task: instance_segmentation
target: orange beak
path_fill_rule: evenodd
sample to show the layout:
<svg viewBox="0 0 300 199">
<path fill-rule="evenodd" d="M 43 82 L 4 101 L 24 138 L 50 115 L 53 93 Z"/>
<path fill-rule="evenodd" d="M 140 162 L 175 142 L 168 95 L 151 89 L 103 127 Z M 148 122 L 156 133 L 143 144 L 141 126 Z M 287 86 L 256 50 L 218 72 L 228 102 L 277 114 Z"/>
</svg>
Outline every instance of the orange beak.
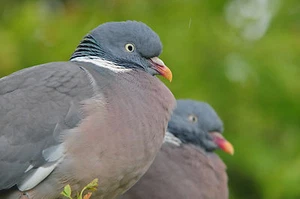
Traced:
<svg viewBox="0 0 300 199">
<path fill-rule="evenodd" d="M 152 64 L 155 70 L 161 75 L 171 82 L 172 80 L 172 73 L 170 69 L 166 66 L 162 60 L 157 57 L 154 57 L 150 59 L 150 61 Z"/>
<path fill-rule="evenodd" d="M 214 142 L 219 148 L 225 152 L 230 154 L 233 155 L 234 153 L 234 149 L 231 143 L 224 138 L 221 134 L 222 133 L 216 132 L 210 132 L 210 134 L 212 137 Z"/>
</svg>

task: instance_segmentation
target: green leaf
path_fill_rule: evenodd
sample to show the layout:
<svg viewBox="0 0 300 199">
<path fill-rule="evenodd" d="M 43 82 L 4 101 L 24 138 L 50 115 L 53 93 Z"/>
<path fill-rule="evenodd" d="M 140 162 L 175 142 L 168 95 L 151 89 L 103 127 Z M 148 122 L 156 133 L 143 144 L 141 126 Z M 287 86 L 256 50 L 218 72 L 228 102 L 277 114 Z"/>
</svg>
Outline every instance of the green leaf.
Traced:
<svg viewBox="0 0 300 199">
<path fill-rule="evenodd" d="M 69 184 L 65 186 L 63 191 L 61 192 L 61 196 L 62 195 L 68 198 L 72 199 L 71 194 L 72 191 L 70 185 Z"/>
<path fill-rule="evenodd" d="M 98 179 L 97 178 L 95 179 L 86 186 L 86 189 L 93 192 L 94 191 L 96 191 L 98 187 Z"/>
<path fill-rule="evenodd" d="M 80 193 L 78 197 L 78 199 L 82 199 L 84 191 L 87 190 L 92 191 L 92 192 L 97 190 L 98 184 L 98 180 L 97 178 L 95 179 L 83 188 Z"/>
</svg>

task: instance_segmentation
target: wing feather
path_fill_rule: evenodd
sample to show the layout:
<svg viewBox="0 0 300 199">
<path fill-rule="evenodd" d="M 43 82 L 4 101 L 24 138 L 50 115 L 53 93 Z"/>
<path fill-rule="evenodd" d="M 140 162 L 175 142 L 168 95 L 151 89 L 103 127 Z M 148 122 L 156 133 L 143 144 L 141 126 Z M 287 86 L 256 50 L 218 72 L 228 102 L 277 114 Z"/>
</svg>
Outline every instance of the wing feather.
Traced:
<svg viewBox="0 0 300 199">
<path fill-rule="evenodd" d="M 76 126 L 81 119 L 80 103 L 84 100 L 92 96 L 93 92 L 90 82 L 85 71 L 75 64 L 71 62 L 57 62 L 37 66 L 22 70 L 0 79 L 0 172 L 0 190 L 9 188 L 17 184 L 23 190 L 32 187 L 39 181 L 49 175 L 56 165 L 63 153 L 63 146 L 60 137 L 61 133 Z"/>
</svg>

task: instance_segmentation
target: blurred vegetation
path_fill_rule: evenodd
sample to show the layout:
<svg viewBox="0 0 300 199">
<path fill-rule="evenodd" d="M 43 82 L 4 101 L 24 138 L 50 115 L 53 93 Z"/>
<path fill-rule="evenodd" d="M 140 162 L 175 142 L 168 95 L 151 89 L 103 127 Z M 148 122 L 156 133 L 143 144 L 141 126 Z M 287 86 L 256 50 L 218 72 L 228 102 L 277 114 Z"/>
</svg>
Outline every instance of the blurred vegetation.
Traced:
<svg viewBox="0 0 300 199">
<path fill-rule="evenodd" d="M 164 51 L 161 56 L 164 61 L 173 71 L 173 82 L 167 84 L 177 98 L 190 98 L 209 102 L 218 112 L 225 124 L 225 135 L 235 147 L 236 154 L 232 157 L 219 152 L 228 167 L 230 194 L 230 199 L 278 199 L 282 198 L 287 199 L 300 198 L 300 66 L 300 7 L 299 0 L 236 0 L 214 1 L 184 0 L 163 1 L 157 0 L 133 1 L 121 0 L 96 1 L 88 0 L 83 1 L 75 0 L 22 0 L 16 1 L 0 0 L 0 75 L 4 76 L 23 68 L 46 62 L 68 60 L 81 38 L 90 30 L 104 22 L 132 19 L 145 22 L 159 34 L 164 45 Z"/>
</svg>

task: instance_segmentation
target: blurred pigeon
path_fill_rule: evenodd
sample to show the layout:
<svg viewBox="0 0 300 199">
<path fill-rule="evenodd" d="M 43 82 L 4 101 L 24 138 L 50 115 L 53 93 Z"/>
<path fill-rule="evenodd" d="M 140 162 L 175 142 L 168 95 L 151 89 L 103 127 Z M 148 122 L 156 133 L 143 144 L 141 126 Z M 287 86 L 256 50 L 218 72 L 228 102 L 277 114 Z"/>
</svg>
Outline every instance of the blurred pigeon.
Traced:
<svg viewBox="0 0 300 199">
<path fill-rule="evenodd" d="M 95 178 L 99 178 L 99 188 L 94 195 L 103 199 L 113 199 L 128 189 L 146 172 L 162 144 L 170 115 L 176 102 L 171 92 L 159 79 L 153 76 L 159 74 L 171 81 L 172 73 L 158 57 L 162 50 L 162 45 L 158 35 L 143 23 L 134 21 L 111 22 L 100 25 L 84 37 L 68 62 L 57 62 L 40 65 L 19 71 L 0 80 L 0 191 L 0 199 L 16 199 L 20 197 L 32 199 L 52 199 L 60 197 L 60 193 L 66 184 L 70 184 L 74 194 Z"/>
<path fill-rule="evenodd" d="M 188 100 L 177 100 L 177 109 L 175 109 L 168 126 L 168 131 L 165 137 L 165 141 L 153 164 L 141 180 L 120 198 L 123 199 L 199 199 L 228 199 L 228 193 L 226 167 L 220 158 L 213 151 L 219 148 L 228 153 L 233 154 L 233 146 L 221 135 L 223 131 L 223 126 L 222 122 L 212 107 L 206 103 Z"/>
</svg>

